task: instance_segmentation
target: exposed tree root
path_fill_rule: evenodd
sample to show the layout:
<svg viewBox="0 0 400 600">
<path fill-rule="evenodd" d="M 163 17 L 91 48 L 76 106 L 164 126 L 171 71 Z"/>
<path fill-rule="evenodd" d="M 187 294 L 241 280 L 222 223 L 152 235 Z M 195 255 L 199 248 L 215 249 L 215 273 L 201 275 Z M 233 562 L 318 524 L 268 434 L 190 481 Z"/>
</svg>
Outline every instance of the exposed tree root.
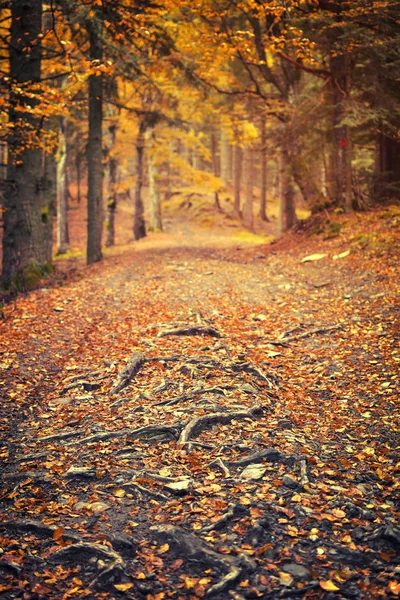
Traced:
<svg viewBox="0 0 400 600">
<path fill-rule="evenodd" d="M 259 452 L 254 453 L 237 460 L 228 462 L 229 466 L 234 467 L 243 467 L 252 464 L 259 463 L 265 460 L 269 462 L 277 462 L 282 460 L 283 456 L 280 452 L 275 449 L 271 448 L 267 448 Z"/>
<path fill-rule="evenodd" d="M 224 390 L 231 390 L 236 389 L 231 385 L 226 385 L 222 386 L 218 386 L 209 388 L 196 388 L 192 391 L 186 394 L 181 395 L 169 400 L 164 400 L 153 405 L 156 406 L 171 406 L 176 404 L 182 402 L 192 399 L 200 395 L 204 395 L 208 393 L 214 393 L 224 395 Z"/>
<path fill-rule="evenodd" d="M 29 520 L 23 521 L 17 520 L 15 521 L 0 521 L 0 530 L 24 533 L 30 533 L 34 535 L 53 538 L 54 533 L 59 527 L 52 525 L 45 525 L 39 521 Z M 75 542 L 80 542 L 80 538 L 67 530 L 65 530 L 62 537 L 67 540 Z"/>
<path fill-rule="evenodd" d="M 263 412 L 263 408 L 259 406 L 256 406 L 247 411 L 237 411 L 226 413 L 215 413 L 194 418 L 187 423 L 180 435 L 178 440 L 178 444 L 186 444 L 193 438 L 198 436 L 203 430 L 208 429 L 218 424 L 225 424 L 229 423 L 233 420 L 238 419 L 253 418 Z"/>
<path fill-rule="evenodd" d="M 295 341 L 306 338 L 315 334 L 324 333 L 337 330 L 343 328 L 343 324 L 335 324 L 337 325 L 325 326 L 321 327 L 312 329 L 302 333 L 295 335 L 291 335 L 291 332 L 285 332 L 279 336 L 276 340 L 269 342 L 276 345 L 284 345 L 289 342 Z"/>
<path fill-rule="evenodd" d="M 170 500 L 170 497 L 158 492 L 149 489 L 133 481 L 121 484 L 122 488 L 128 491 L 139 492 L 143 495 L 153 497 L 159 500 L 168 501 Z"/>
<path fill-rule="evenodd" d="M 206 335 L 217 338 L 222 338 L 223 336 L 217 329 L 211 326 L 191 325 L 192 326 L 182 327 L 178 328 L 159 332 L 157 337 L 178 336 Z"/>
<path fill-rule="evenodd" d="M 207 590 L 206 595 L 209 596 L 225 591 L 242 575 L 243 571 L 254 568 L 252 561 L 241 555 L 239 557 L 223 556 L 216 552 L 200 539 L 191 533 L 187 533 L 181 528 L 171 525 L 161 525 L 151 527 L 150 530 L 159 543 L 169 543 L 169 549 L 175 556 L 201 564 L 205 568 L 213 568 L 220 571 L 227 571 L 220 581 Z"/>
<path fill-rule="evenodd" d="M 138 372 L 143 364 L 147 360 L 144 354 L 139 352 L 135 352 L 132 356 L 125 368 L 119 373 L 116 380 L 112 386 L 109 393 L 113 394 L 117 393 L 127 386 L 131 380 Z"/>
<path fill-rule="evenodd" d="M 223 514 L 221 518 L 217 521 L 206 526 L 201 529 L 201 533 L 207 533 L 211 531 L 220 529 L 231 519 L 236 517 L 239 515 L 244 513 L 246 509 L 242 505 L 238 504 L 231 504 L 227 512 Z"/>
<path fill-rule="evenodd" d="M 20 566 L 14 562 L 4 559 L 0 559 L 0 570 L 6 571 L 13 574 L 13 575 L 20 576 L 22 570 Z"/>
</svg>

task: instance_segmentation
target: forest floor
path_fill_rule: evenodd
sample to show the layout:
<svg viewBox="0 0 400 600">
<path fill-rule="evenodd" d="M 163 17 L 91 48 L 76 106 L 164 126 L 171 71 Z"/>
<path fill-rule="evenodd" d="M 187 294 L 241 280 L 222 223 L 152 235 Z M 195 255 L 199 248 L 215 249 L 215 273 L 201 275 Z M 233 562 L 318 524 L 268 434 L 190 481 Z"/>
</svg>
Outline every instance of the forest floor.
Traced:
<svg viewBox="0 0 400 600">
<path fill-rule="evenodd" d="M 127 235 L 102 263 L 85 268 L 78 254 L 60 262 L 56 279 L 6 306 L 1 324 L 0 384 L 5 392 L 0 409 L 2 469 L 0 531 L 0 597 L 6 599 L 130 598 L 134 599 L 259 598 L 355 599 L 394 598 L 400 594 L 399 470 L 399 289 L 400 211 L 392 207 L 360 215 L 331 217 L 330 222 L 314 222 L 311 230 L 293 232 L 273 244 L 213 221 L 199 227 L 183 220 L 169 224 L 174 233 L 156 234 L 133 244 Z M 84 221 L 76 210 L 72 234 Z"/>
</svg>

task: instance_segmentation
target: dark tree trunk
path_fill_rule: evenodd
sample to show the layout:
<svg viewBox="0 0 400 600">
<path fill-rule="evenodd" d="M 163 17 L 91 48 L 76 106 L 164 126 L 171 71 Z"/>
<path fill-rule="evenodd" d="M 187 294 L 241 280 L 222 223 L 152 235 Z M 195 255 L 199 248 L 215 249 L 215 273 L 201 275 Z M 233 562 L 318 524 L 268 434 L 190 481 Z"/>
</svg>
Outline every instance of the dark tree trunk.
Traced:
<svg viewBox="0 0 400 600">
<path fill-rule="evenodd" d="M 347 110 L 347 106 L 350 94 L 350 60 L 348 55 L 343 53 L 331 57 L 330 65 L 332 74 L 330 93 L 332 104 L 333 148 L 332 162 L 334 181 L 332 185 L 336 202 L 344 207 L 347 212 L 351 212 L 353 205 L 352 176 L 351 151 L 351 143 L 349 127 L 343 123 Z"/>
<path fill-rule="evenodd" d="M 103 198 L 103 175 L 102 134 L 103 108 L 103 76 L 99 74 L 91 74 L 89 78 L 89 126 L 87 152 L 88 176 L 88 225 L 87 248 L 87 265 L 102 260 L 102 248 Z M 97 5 L 95 17 L 88 24 L 90 43 L 90 60 L 95 64 L 102 60 L 102 42 L 101 38 L 102 28 L 102 7 Z"/>
<path fill-rule="evenodd" d="M 109 126 L 109 151 L 108 174 L 108 191 L 107 204 L 106 227 L 106 246 L 111 248 L 115 243 L 115 217 L 117 205 L 117 172 L 118 166 L 117 159 L 112 155 L 112 150 L 115 145 L 116 137 L 116 125 Z"/>
<path fill-rule="evenodd" d="M 43 209 L 42 179 L 43 171 L 43 152 L 35 136 L 40 129 L 39 119 L 31 112 L 24 112 L 23 107 L 28 104 L 33 107 L 37 102 L 34 98 L 25 96 L 21 93 L 12 91 L 10 97 L 9 122 L 16 125 L 8 141 L 7 182 L 4 197 L 3 212 L 3 265 L 2 274 L 3 282 L 7 286 L 14 282 L 17 287 L 24 288 L 35 286 L 41 274 L 41 267 L 52 258 L 48 253 L 48 241 L 50 216 Z M 31 83 L 40 82 L 41 70 L 41 52 L 42 0 L 27 0 L 23 3 L 17 0 L 12 0 L 11 5 L 10 72 L 10 80 L 18 87 L 24 88 Z"/>
<path fill-rule="evenodd" d="M 136 181 L 134 203 L 134 220 L 133 229 L 134 239 L 138 240 L 146 236 L 146 231 L 144 215 L 144 206 L 142 196 L 142 190 L 144 178 L 144 128 L 141 124 L 136 142 L 137 160 Z"/>
<path fill-rule="evenodd" d="M 377 135 L 376 144 L 375 171 L 375 192 L 379 200 L 388 200 L 392 198 L 400 199 L 400 140 L 390 136 L 384 131 L 382 123 L 380 129 Z"/>
</svg>

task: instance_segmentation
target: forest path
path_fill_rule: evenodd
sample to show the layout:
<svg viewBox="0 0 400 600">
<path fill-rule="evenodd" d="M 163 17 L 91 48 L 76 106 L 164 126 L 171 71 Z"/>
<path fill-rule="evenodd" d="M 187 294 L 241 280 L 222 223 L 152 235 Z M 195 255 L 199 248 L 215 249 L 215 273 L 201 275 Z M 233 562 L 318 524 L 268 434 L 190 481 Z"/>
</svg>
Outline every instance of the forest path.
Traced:
<svg viewBox="0 0 400 600">
<path fill-rule="evenodd" d="M 390 211 L 342 220 L 340 235 L 326 238 L 294 233 L 271 246 L 243 243 L 219 232 L 205 234 L 191 226 L 177 234 L 155 235 L 67 279 L 62 286 L 39 289 L 6 308 L 2 329 L 2 384 L 7 393 L 1 408 L 2 427 L 6 434 L 0 450 L 4 462 L 0 570 L 5 571 L 0 597 L 53 598 L 180 598 L 258 598 L 303 597 L 384 598 L 399 591 L 396 561 L 400 540 L 394 495 L 398 488 L 398 419 L 398 294 L 399 216 Z M 318 260 L 300 261 L 317 253 L 327 254 Z"/>
</svg>

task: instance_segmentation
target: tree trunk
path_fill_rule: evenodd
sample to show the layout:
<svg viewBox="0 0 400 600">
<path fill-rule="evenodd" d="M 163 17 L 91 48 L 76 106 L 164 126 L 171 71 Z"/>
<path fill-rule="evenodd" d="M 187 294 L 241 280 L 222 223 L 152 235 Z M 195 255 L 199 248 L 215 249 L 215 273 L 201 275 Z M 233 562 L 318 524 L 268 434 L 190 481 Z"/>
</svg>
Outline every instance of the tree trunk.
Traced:
<svg viewBox="0 0 400 600">
<path fill-rule="evenodd" d="M 54 144 L 50 142 L 49 146 L 43 149 L 42 163 L 41 196 L 41 216 L 43 227 L 43 253 L 45 262 L 50 263 L 52 259 L 53 243 L 53 221 L 56 210 L 57 196 L 57 149 Z M 45 123 L 44 127 L 46 131 L 45 141 L 52 134 L 58 136 L 58 126 L 59 120 L 57 116 L 51 116 Z"/>
<path fill-rule="evenodd" d="M 253 230 L 254 226 L 253 203 L 253 170 L 254 152 L 252 146 L 246 146 L 244 153 L 244 172 L 245 194 L 245 199 L 242 214 L 243 222 L 246 228 Z"/>
<path fill-rule="evenodd" d="M 210 140 L 211 150 L 212 166 L 212 170 L 213 174 L 218 178 L 220 174 L 218 154 L 218 145 L 216 137 L 214 133 L 211 133 Z"/>
<path fill-rule="evenodd" d="M 116 140 L 116 125 L 111 125 L 109 128 L 109 146 L 108 169 L 107 209 L 106 218 L 106 240 L 105 244 L 107 248 L 115 245 L 115 217 L 117 205 L 117 177 L 118 167 L 117 160 L 112 153 Z"/>
<path fill-rule="evenodd" d="M 375 186 L 375 193 L 380 200 L 395 198 L 400 199 L 400 140 L 391 137 L 385 132 L 381 122 L 379 131 L 377 135 L 376 142 L 375 177 L 376 181 Z"/>
<path fill-rule="evenodd" d="M 261 177 L 260 186 L 260 195 L 259 216 L 262 221 L 269 221 L 266 211 L 267 197 L 267 164 L 266 145 L 267 141 L 266 130 L 266 122 L 265 117 L 266 116 L 262 115 L 260 124 L 261 128 L 261 139 L 260 162 Z"/>
<path fill-rule="evenodd" d="M 68 207 L 68 188 L 67 163 L 67 123 L 65 117 L 60 117 L 59 138 L 58 160 L 57 167 L 57 254 L 65 254 L 69 249 Z"/>
<path fill-rule="evenodd" d="M 278 226 L 279 234 L 281 235 L 291 228 L 295 224 L 296 220 L 294 201 L 294 193 L 291 174 L 289 154 L 286 149 L 282 149 L 280 156 L 280 194 L 279 211 Z"/>
<path fill-rule="evenodd" d="M 11 92 L 10 99 L 9 120 L 11 124 L 22 121 L 27 127 L 16 126 L 8 140 L 7 183 L 4 196 L 3 233 L 3 263 L 2 278 L 6 286 L 14 283 L 17 288 L 23 289 L 35 286 L 41 275 L 41 266 L 49 260 L 47 234 L 48 236 L 49 215 L 42 213 L 43 194 L 41 190 L 43 167 L 43 152 L 33 134 L 40 130 L 40 122 L 33 112 L 24 112 L 23 108 L 26 104 L 34 107 L 37 103 L 36 98 L 24 96 L 22 92 Z M 12 0 L 11 4 L 10 79 L 24 89 L 31 83 L 39 82 L 41 74 L 41 48 L 42 0 L 27 0 L 23 3 L 18 0 Z"/>
<path fill-rule="evenodd" d="M 220 144 L 220 175 L 222 180 L 224 184 L 228 184 L 229 180 L 229 144 L 228 137 L 225 131 L 221 129 Z"/>
<path fill-rule="evenodd" d="M 334 172 L 334 190 L 336 202 L 344 206 L 346 212 L 351 212 L 353 207 L 353 202 L 351 166 L 351 150 L 350 131 L 348 126 L 343 124 L 344 119 L 346 115 L 347 107 L 350 94 L 350 60 L 347 54 L 342 53 L 331 57 L 330 64 L 332 75 L 332 79 L 330 91 L 332 102 L 333 138 L 333 147 L 332 164 Z"/>
<path fill-rule="evenodd" d="M 154 231 L 163 231 L 161 213 L 161 202 L 157 178 L 157 166 L 154 139 L 154 133 L 152 130 L 149 136 L 150 145 L 149 146 L 148 173 L 149 183 L 149 230 Z"/>
<path fill-rule="evenodd" d="M 103 200 L 103 175 L 102 134 L 103 108 L 103 76 L 99 74 L 91 74 L 89 78 L 89 126 L 87 152 L 88 176 L 88 225 L 87 248 L 87 265 L 102 260 L 102 248 Z M 96 6 L 96 13 L 94 18 L 89 22 L 88 26 L 90 41 L 90 60 L 95 64 L 102 61 L 102 6 Z"/>
<path fill-rule="evenodd" d="M 134 203 L 134 220 L 133 229 L 134 239 L 138 240 L 146 236 L 146 232 L 144 214 L 144 208 L 142 196 L 142 190 L 144 178 L 144 128 L 141 124 L 136 143 L 137 159 L 136 181 Z"/>
<path fill-rule="evenodd" d="M 241 181 L 242 159 L 242 150 L 237 144 L 234 148 L 233 167 L 234 191 L 234 210 L 237 215 L 240 216 L 241 194 Z"/>
<path fill-rule="evenodd" d="M 329 200 L 323 194 L 314 180 L 307 164 L 301 153 L 297 147 L 292 149 L 290 156 L 290 161 L 292 174 L 295 182 L 299 188 L 304 200 L 314 215 L 329 204 Z"/>
<path fill-rule="evenodd" d="M 77 149 L 75 160 L 76 171 L 77 185 L 77 201 L 78 205 L 80 205 L 82 196 L 81 190 L 82 180 L 82 154 L 79 149 L 78 151 Z"/>
</svg>

